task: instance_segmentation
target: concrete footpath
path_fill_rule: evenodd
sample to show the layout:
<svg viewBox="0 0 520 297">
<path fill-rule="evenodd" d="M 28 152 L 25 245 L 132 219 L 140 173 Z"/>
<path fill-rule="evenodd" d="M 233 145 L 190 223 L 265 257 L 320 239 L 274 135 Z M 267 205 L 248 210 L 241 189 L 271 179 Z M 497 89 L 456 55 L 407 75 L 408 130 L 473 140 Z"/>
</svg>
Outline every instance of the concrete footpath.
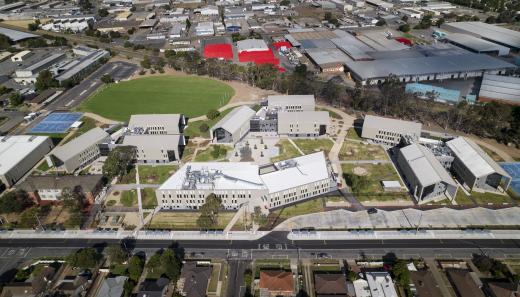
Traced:
<svg viewBox="0 0 520 297">
<path fill-rule="evenodd" d="M 64 231 L 45 231 L 23 230 L 16 230 L 14 231 L 5 231 L 0 234 L 0 240 L 17 239 L 119 239 L 132 238 L 138 240 L 206 240 L 210 241 L 227 240 L 239 240 L 250 241 L 257 240 L 270 233 L 266 231 L 251 232 L 247 231 L 219 232 L 179 231 L 104 231 L 86 230 Z M 430 239 L 520 239 L 520 230 L 441 230 L 399 231 L 389 230 L 387 231 L 323 231 L 289 232 L 287 236 L 289 240 L 386 240 L 412 239 L 415 240 Z"/>
</svg>

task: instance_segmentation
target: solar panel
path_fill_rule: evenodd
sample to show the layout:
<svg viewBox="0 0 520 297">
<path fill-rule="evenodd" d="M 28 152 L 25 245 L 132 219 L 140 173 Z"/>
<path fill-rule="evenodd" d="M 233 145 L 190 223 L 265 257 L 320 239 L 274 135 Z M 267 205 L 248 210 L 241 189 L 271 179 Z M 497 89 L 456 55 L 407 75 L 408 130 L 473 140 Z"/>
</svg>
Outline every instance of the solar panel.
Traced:
<svg viewBox="0 0 520 297">
<path fill-rule="evenodd" d="M 34 127 L 32 128 L 31 133 L 65 133 L 69 129 L 71 125 L 82 117 L 82 113 L 66 113 L 58 112 L 56 113 L 52 113 L 49 115 Z"/>
</svg>

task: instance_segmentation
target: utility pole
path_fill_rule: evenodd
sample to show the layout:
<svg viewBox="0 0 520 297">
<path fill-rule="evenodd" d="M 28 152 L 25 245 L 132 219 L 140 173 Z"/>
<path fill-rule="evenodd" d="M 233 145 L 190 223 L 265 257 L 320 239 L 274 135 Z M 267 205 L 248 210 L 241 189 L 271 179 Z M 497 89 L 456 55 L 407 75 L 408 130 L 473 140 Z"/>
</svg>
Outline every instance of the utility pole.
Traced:
<svg viewBox="0 0 520 297">
<path fill-rule="evenodd" d="M 418 224 L 417 223 L 417 228 L 416 232 L 418 232 L 420 227 L 421 220 L 422 220 L 423 213 L 421 210 L 421 212 Z"/>
</svg>

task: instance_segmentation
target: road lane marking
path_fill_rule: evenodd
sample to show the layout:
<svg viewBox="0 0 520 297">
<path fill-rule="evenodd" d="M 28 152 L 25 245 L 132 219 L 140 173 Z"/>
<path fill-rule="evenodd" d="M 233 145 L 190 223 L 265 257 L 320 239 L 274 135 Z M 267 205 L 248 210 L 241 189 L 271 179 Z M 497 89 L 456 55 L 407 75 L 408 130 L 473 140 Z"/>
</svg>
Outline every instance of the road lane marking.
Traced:
<svg viewBox="0 0 520 297">
<path fill-rule="evenodd" d="M 84 94 L 84 92 L 85 94 L 87 90 L 86 89 L 84 90 L 79 94 L 80 96 Z"/>
<path fill-rule="evenodd" d="M 75 100 L 74 99 L 70 101 L 66 104 L 64 105 L 67 107 L 71 105 Z"/>
</svg>

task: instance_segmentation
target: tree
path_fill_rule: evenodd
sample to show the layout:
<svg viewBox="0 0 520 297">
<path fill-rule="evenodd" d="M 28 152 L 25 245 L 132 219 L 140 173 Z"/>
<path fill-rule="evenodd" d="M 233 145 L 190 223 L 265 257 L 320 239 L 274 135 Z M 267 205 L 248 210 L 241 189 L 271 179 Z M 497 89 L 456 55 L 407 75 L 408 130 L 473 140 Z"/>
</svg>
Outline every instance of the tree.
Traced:
<svg viewBox="0 0 520 297">
<path fill-rule="evenodd" d="M 206 117 L 211 120 L 213 120 L 217 118 L 220 114 L 220 112 L 219 111 L 215 109 L 212 109 L 207 112 Z"/>
<path fill-rule="evenodd" d="M 401 31 L 406 33 L 410 31 L 411 29 L 410 25 L 408 23 L 400 25 L 398 29 Z"/>
<path fill-rule="evenodd" d="M 143 261 L 139 256 L 134 256 L 129 260 L 128 267 L 128 275 L 130 279 L 137 283 L 143 271 L 144 262 Z"/>
<path fill-rule="evenodd" d="M 202 123 L 199 127 L 199 131 L 204 133 L 208 131 L 209 129 L 209 125 L 206 123 Z"/>
<path fill-rule="evenodd" d="M 409 283 L 410 285 L 410 272 L 407 267 L 407 263 L 405 261 L 401 260 L 397 260 L 397 261 L 392 268 L 391 272 L 396 282 L 405 290 L 406 296 L 412 296 L 410 290 Z"/>
<path fill-rule="evenodd" d="M 14 191 L 10 191 L 5 193 L 4 195 L 0 197 L 0 213 L 21 213 L 26 209 L 32 207 L 34 204 L 33 200 L 29 196 L 26 191 L 20 190 L 16 190 Z"/>
<path fill-rule="evenodd" d="M 108 257 L 112 264 L 113 263 L 121 263 L 126 261 L 128 257 L 128 253 L 122 248 L 120 244 L 111 244 L 113 245 L 109 245 L 107 249 L 107 253 Z"/>
<path fill-rule="evenodd" d="M 130 9 L 131 12 L 135 12 L 136 11 L 136 7 L 137 6 L 133 5 L 132 6 Z"/>
<path fill-rule="evenodd" d="M 436 25 L 439 29 L 441 26 L 441 25 L 445 23 L 445 19 L 444 18 L 440 18 L 436 21 Z"/>
<path fill-rule="evenodd" d="M 34 31 L 38 30 L 39 26 L 37 23 L 29 23 L 27 26 L 29 31 Z"/>
<path fill-rule="evenodd" d="M 101 81 L 106 84 L 110 84 L 110 83 L 114 82 L 113 78 L 108 74 L 106 74 L 101 77 Z"/>
<path fill-rule="evenodd" d="M 5 49 L 9 49 L 14 43 L 8 36 L 1 34 L 0 35 L 0 49 L 5 50 Z"/>
<path fill-rule="evenodd" d="M 350 185 L 353 193 L 359 193 L 364 190 L 368 186 L 369 182 L 367 178 L 364 176 L 362 176 L 354 174 L 349 174 L 346 182 L 350 181 Z"/>
<path fill-rule="evenodd" d="M 104 17 L 108 16 L 109 14 L 108 10 L 104 8 L 102 8 L 98 10 L 98 12 L 99 16 Z"/>
<path fill-rule="evenodd" d="M 22 95 L 18 92 L 13 92 L 9 97 L 9 101 L 12 106 L 18 106 L 23 103 L 23 99 Z"/>
<path fill-rule="evenodd" d="M 496 17 L 494 16 L 490 16 L 486 18 L 485 22 L 491 24 L 496 23 Z"/>
<path fill-rule="evenodd" d="M 145 57 L 140 63 L 141 67 L 147 69 L 151 68 L 151 63 L 149 58 L 147 57 Z"/>
<path fill-rule="evenodd" d="M 376 26 L 382 26 L 386 25 L 386 21 L 383 19 L 381 19 L 377 21 Z"/>
<path fill-rule="evenodd" d="M 280 6 L 289 6 L 291 2 L 289 1 L 291 0 L 283 0 L 280 2 Z"/>
<path fill-rule="evenodd" d="M 206 197 L 205 203 L 201 206 L 200 211 L 200 215 L 196 222 L 198 226 L 204 229 L 208 229 L 215 228 L 218 223 L 218 217 L 219 211 L 221 207 L 221 199 L 217 197 L 213 194 L 211 194 Z"/>
<path fill-rule="evenodd" d="M 164 268 L 164 273 L 167 278 L 174 282 L 176 282 L 178 279 L 180 275 L 182 266 L 182 262 L 181 261 L 175 252 L 171 249 L 167 249 L 162 253 L 161 258 L 161 262 Z"/>
<path fill-rule="evenodd" d="M 39 73 L 36 81 L 35 86 L 38 91 L 42 91 L 52 87 L 57 87 L 58 83 L 53 77 L 52 73 L 48 70 L 44 70 Z"/>
<path fill-rule="evenodd" d="M 89 10 L 93 8 L 93 6 L 90 1 L 91 0 L 79 0 L 78 3 L 81 8 L 81 9 L 85 10 Z"/>
<path fill-rule="evenodd" d="M 97 263 L 101 257 L 99 253 L 93 248 L 84 248 L 72 253 L 68 256 L 66 260 L 70 265 L 74 267 L 78 267 L 84 269 L 90 268 L 91 269 L 96 267 Z"/>
<path fill-rule="evenodd" d="M 103 173 L 108 179 L 112 179 L 115 177 L 121 176 L 127 173 L 131 167 L 132 162 L 135 158 L 135 147 L 129 146 L 119 146 L 110 152 L 104 164 L 102 169 Z"/>
<path fill-rule="evenodd" d="M 295 67 L 294 74 L 299 76 L 300 77 L 306 77 L 307 73 L 307 66 L 304 64 L 299 64 Z"/>
<path fill-rule="evenodd" d="M 431 27 L 432 23 L 432 15 L 430 14 L 425 14 L 421 20 L 420 23 L 415 26 L 418 29 L 427 29 Z"/>
</svg>

